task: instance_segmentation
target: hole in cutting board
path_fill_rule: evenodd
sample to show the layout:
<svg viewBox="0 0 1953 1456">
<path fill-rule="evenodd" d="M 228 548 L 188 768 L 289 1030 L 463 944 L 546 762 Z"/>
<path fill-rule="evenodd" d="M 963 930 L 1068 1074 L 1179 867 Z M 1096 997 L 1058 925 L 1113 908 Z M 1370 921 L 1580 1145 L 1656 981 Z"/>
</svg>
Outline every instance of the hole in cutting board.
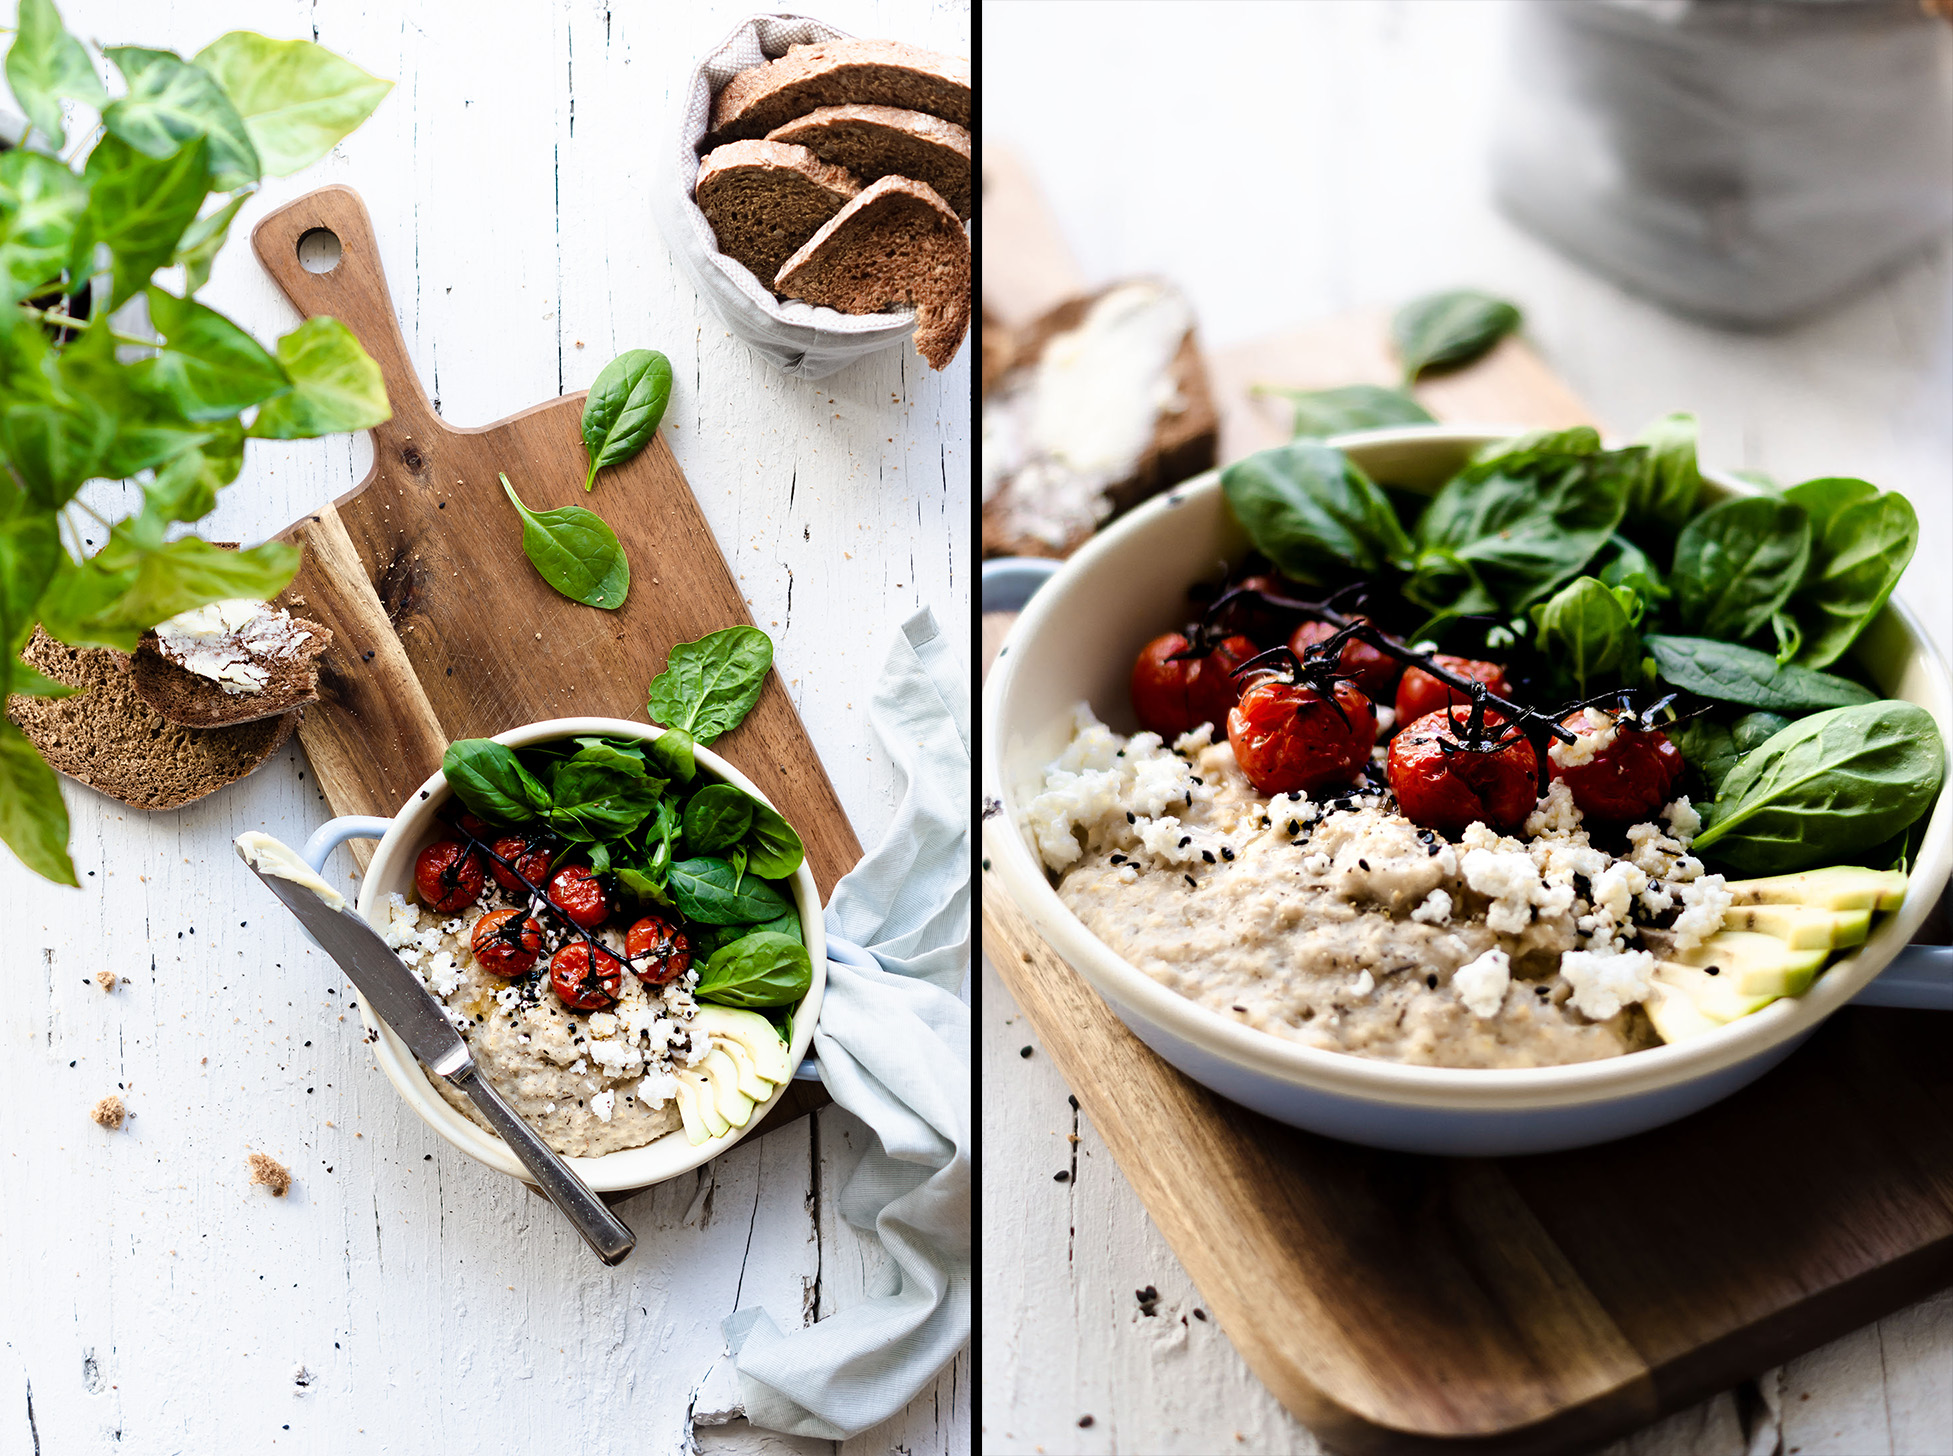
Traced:
<svg viewBox="0 0 1953 1456">
<path fill-rule="evenodd" d="M 331 272 L 336 268 L 343 254 L 340 239 L 329 228 L 310 229 L 298 239 L 296 249 L 298 260 L 306 271 L 318 274 Z"/>
</svg>

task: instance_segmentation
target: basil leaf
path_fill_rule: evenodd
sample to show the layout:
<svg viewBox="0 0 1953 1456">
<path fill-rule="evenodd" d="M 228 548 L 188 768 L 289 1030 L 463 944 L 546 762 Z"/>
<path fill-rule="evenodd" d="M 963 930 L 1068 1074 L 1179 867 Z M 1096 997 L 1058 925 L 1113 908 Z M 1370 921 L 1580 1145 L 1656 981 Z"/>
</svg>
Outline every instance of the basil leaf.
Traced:
<svg viewBox="0 0 1953 1456">
<path fill-rule="evenodd" d="M 90 190 L 86 225 L 92 238 L 108 247 L 112 258 L 112 304 L 117 306 L 143 291 L 154 271 L 168 264 L 187 228 L 194 222 L 207 191 L 204 141 L 200 136 L 160 159 L 145 155 L 120 138 L 110 135 L 97 144 L 89 156 L 83 173 Z"/>
<path fill-rule="evenodd" d="M 86 185 L 56 159 L 20 148 L 0 154 L 0 307 L 6 307 L 39 293 L 62 274 L 87 211 L 89 195 Z"/>
<path fill-rule="evenodd" d="M 184 419 L 194 421 L 233 418 L 244 409 L 291 387 L 283 369 L 252 337 L 224 316 L 193 300 L 181 299 L 153 286 L 146 290 L 151 323 L 163 340 L 156 357 L 139 362 L 130 373 L 139 385 L 168 399 Z"/>
<path fill-rule="evenodd" d="M 651 743 L 650 750 L 653 761 L 672 783 L 689 784 L 696 773 L 695 763 L 694 740 L 690 734 L 681 729 L 667 727 L 660 736 Z"/>
<path fill-rule="evenodd" d="M 521 763 L 513 750 L 489 739 L 465 739 L 452 742 L 443 754 L 442 771 L 449 785 L 471 811 L 490 823 L 512 826 L 537 822 L 550 804 L 549 794 Z"/>
<path fill-rule="evenodd" d="M 271 397 L 259 410 L 247 433 L 256 438 L 295 439 L 372 428 L 392 417 L 380 369 L 342 322 L 325 315 L 308 318 L 276 342 L 277 361 L 292 384 L 291 391 Z"/>
<path fill-rule="evenodd" d="M 590 510 L 574 506 L 533 513 L 520 501 L 504 473 L 499 478 L 523 521 L 523 548 L 547 584 L 569 599 L 608 611 L 622 606 L 629 587 L 629 564 L 614 532 Z"/>
<path fill-rule="evenodd" d="M 1340 451 L 1310 440 L 1254 453 L 1222 471 L 1222 487 L 1230 508 L 1258 550 L 1289 576 L 1314 583 L 1347 572 L 1377 573 L 1392 565 L 1408 565 L 1411 545 L 1388 500 L 1377 486 Z"/>
<path fill-rule="evenodd" d="M 1616 452 L 1600 452 L 1596 433 L 1584 429 L 1528 436 L 1490 447 L 1443 487 L 1418 523 L 1418 544 L 1424 548 L 1443 548 L 1467 565 L 1502 607 L 1513 612 L 1544 598 L 1581 571 L 1610 540 L 1624 513 L 1630 482 L 1647 464 L 1640 446 Z"/>
<path fill-rule="evenodd" d="M 580 427 L 591 461 L 584 489 L 591 490 L 598 469 L 629 460 L 650 442 L 665 412 L 672 384 L 672 369 L 666 356 L 656 351 L 637 349 L 617 356 L 602 370 L 587 396 Z"/>
<path fill-rule="evenodd" d="M 1558 670 L 1570 678 L 1583 698 L 1596 688 L 1618 683 L 1639 664 L 1642 646 L 1631 617 L 1638 609 L 1638 599 L 1629 588 L 1611 589 L 1595 577 L 1583 576 L 1566 586 L 1546 602 L 1531 609 L 1538 648 Z"/>
<path fill-rule="evenodd" d="M 1695 511 L 1702 484 L 1697 457 L 1698 423 L 1693 413 L 1672 413 L 1653 422 L 1637 438 L 1636 443 L 1647 446 L 1650 469 L 1637 477 L 1630 492 L 1626 513 L 1628 520 L 1651 523 L 1670 535 L 1679 532 Z"/>
<path fill-rule="evenodd" d="M 700 1001 L 750 1008 L 790 1005 L 802 999 L 811 988 L 812 970 L 808 951 L 797 940 L 765 930 L 744 936 L 715 950 L 701 973 L 693 996 Z"/>
<path fill-rule="evenodd" d="M 56 883 L 78 887 L 78 880 L 66 847 L 70 822 L 55 775 L 31 743 L 12 722 L 0 717 L 0 837 L 29 869 Z"/>
<path fill-rule="evenodd" d="M 1374 385 L 1362 384 L 1322 390 L 1303 390 L 1255 384 L 1252 393 L 1288 398 L 1292 406 L 1292 436 L 1297 439 L 1319 438 L 1392 425 L 1434 422 L 1435 417 L 1404 391 Z"/>
<path fill-rule="evenodd" d="M 1741 715 L 1729 728 L 1735 752 L 1739 755 L 1747 753 L 1790 725 L 1791 720 L 1781 714 L 1760 710 Z"/>
<path fill-rule="evenodd" d="M 1463 364 L 1474 360 L 1519 326 L 1523 316 L 1513 304 L 1476 290 L 1459 290 L 1423 296 L 1401 307 L 1392 319 L 1391 336 L 1403 368 L 1406 386 L 1427 368 Z"/>
<path fill-rule="evenodd" d="M 715 631 L 697 640 L 675 646 L 668 657 L 666 670 L 651 682 L 648 697 L 648 713 L 655 722 L 686 731 L 699 744 L 709 744 L 739 725 L 760 697 L 772 666 L 773 646 L 766 634 L 754 627 L 738 626 Z"/>
<path fill-rule="evenodd" d="M 789 904 L 771 885 L 757 877 L 743 877 L 725 859 L 694 857 L 672 864 L 667 885 L 680 910 L 689 918 L 710 924 L 750 924 L 775 919 Z"/>
<path fill-rule="evenodd" d="M 367 118 L 393 86 L 319 45 L 303 40 L 273 40 L 255 33 L 235 30 L 220 37 L 195 56 L 195 63 L 217 81 L 234 105 L 267 174 L 285 177 L 319 159 Z"/>
<path fill-rule="evenodd" d="M 57 150 L 66 143 L 60 98 L 73 98 L 100 109 L 108 97 L 84 46 L 65 30 L 52 0 L 19 0 L 16 38 L 6 57 L 5 72 L 10 87 L 25 116 L 51 140 Z"/>
<path fill-rule="evenodd" d="M 550 827 L 565 838 L 586 843 L 623 837 L 635 830 L 652 810 L 665 789 L 664 781 L 647 775 L 641 756 L 601 744 L 592 744 L 555 766 L 550 783 L 550 800 L 545 816 Z"/>
<path fill-rule="evenodd" d="M 207 283 L 215 257 L 226 240 L 229 226 L 251 194 L 241 191 L 226 204 L 210 214 L 200 217 L 183 232 L 171 261 L 185 268 L 185 297 L 192 295 Z"/>
<path fill-rule="evenodd" d="M 683 815 L 683 830 L 688 847 L 700 854 L 718 853 L 736 844 L 753 824 L 754 801 L 738 788 L 724 784 L 712 784 L 700 789 L 686 806 Z"/>
<path fill-rule="evenodd" d="M 1699 717 L 1667 730 L 1667 734 L 1681 752 L 1688 765 L 1696 771 L 1713 795 L 1741 757 L 1729 725 L 1704 717 Z"/>
<path fill-rule="evenodd" d="M 1742 641 L 1762 631 L 1801 580 L 1812 548 L 1809 519 L 1801 507 L 1783 498 L 1757 496 L 1728 499 L 1696 516 L 1680 533 L 1670 577 L 1682 626 L 1699 635 Z"/>
<path fill-rule="evenodd" d="M 201 136 L 208 145 L 207 162 L 215 189 L 226 191 L 257 181 L 262 171 L 257 152 L 235 107 L 209 73 L 168 51 L 126 46 L 105 48 L 128 82 L 127 93 L 103 107 L 102 121 L 106 131 L 152 159 L 171 157 L 185 143 Z"/>
<path fill-rule="evenodd" d="M 1720 786 L 1712 819 L 1694 841 L 1695 852 L 1714 850 L 1714 858 L 1748 875 L 1769 875 L 1843 862 L 1912 824 L 1930 808 L 1942 780 L 1944 753 L 1937 727 L 1927 710 L 1906 701 L 1882 701 L 1822 712 L 1795 722 L 1746 755 Z"/>
<path fill-rule="evenodd" d="M 1897 491 L 1841 502 L 1842 492 L 1827 492 L 1813 502 L 1826 517 L 1811 555 L 1809 571 L 1790 604 L 1803 635 L 1795 657 L 1805 667 L 1824 667 L 1841 657 L 1888 599 L 1916 549 L 1919 531 L 1916 514 L 1908 500 Z M 1835 485 L 1839 482 L 1811 482 L 1785 493 L 1793 501 L 1810 485 Z"/>
<path fill-rule="evenodd" d="M 751 871 L 769 880 L 783 880 L 797 871 L 804 859 L 804 846 L 798 834 L 787 821 L 768 805 L 749 797 L 753 807 L 752 827 L 748 832 L 749 864 Z"/>
<path fill-rule="evenodd" d="M 1791 665 L 1779 666 L 1771 655 L 1734 644 L 1694 637 L 1654 635 L 1644 640 L 1663 681 L 1707 698 L 1788 713 L 1876 702 L 1878 695 L 1848 679 Z"/>
</svg>

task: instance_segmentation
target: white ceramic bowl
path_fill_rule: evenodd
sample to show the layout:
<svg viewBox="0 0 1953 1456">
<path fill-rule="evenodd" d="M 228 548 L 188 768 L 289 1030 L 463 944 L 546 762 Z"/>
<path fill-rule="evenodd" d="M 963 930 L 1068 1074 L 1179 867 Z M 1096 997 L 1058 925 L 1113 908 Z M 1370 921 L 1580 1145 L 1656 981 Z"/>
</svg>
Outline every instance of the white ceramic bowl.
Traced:
<svg viewBox="0 0 1953 1456">
<path fill-rule="evenodd" d="M 307 849 L 326 848 L 358 833 L 376 834 L 385 826 L 357 897 L 356 910 L 376 928 L 385 931 L 387 897 L 396 892 L 411 899 L 413 862 L 421 848 L 441 833 L 435 816 L 452 795 L 443 775 L 437 770 L 391 820 L 333 821 L 316 834 Z M 408 1105 L 448 1143 L 491 1168 L 531 1182 L 526 1169 L 501 1140 L 474 1124 L 443 1099 L 407 1045 L 371 1011 L 363 997 L 356 997 L 364 1025 L 375 1035 L 374 1049 L 381 1068 Z M 639 1190 L 691 1170 L 726 1151 L 762 1121 L 786 1090 L 783 1083 L 766 1103 L 756 1106 L 747 1124 L 694 1147 L 681 1128 L 642 1146 L 594 1157 L 565 1160 L 596 1191 Z M 789 1064 L 797 1068 L 808 1053 L 823 994 L 826 958 L 820 903 L 813 876 L 804 862 L 793 877 L 793 892 L 813 970 L 811 990 L 794 1009 Z M 643 723 L 605 718 L 567 718 L 540 722 L 497 735 L 493 741 L 517 748 L 580 734 L 655 740 L 663 730 Z M 703 747 L 696 749 L 698 767 L 770 804 L 763 792 L 723 759 Z"/>
<path fill-rule="evenodd" d="M 1953 863 L 1953 784 L 1944 787 L 1931 815 L 1903 908 L 1883 920 L 1863 947 L 1832 965 L 1804 996 L 1785 999 L 1699 1039 L 1600 1061 L 1540 1069 L 1451 1069 L 1401 1065 L 1306 1047 L 1235 1023 L 1150 979 L 1092 935 L 1059 899 L 1020 823 L 1020 812 L 1069 734 L 1069 710 L 1081 698 L 1121 732 L 1136 727 L 1127 699 L 1128 668 L 1140 645 L 1185 617 L 1184 589 L 1250 549 L 1211 471 L 1155 499 L 1109 526 L 1067 562 L 1032 598 L 1001 648 L 984 689 L 984 841 L 993 879 L 1055 950 L 1099 992 L 1134 1033 L 1177 1068 L 1220 1093 L 1279 1120 L 1358 1143 L 1418 1152 L 1472 1155 L 1536 1152 L 1598 1143 L 1663 1124 L 1727 1095 L 1765 1072 L 1871 981 L 1913 935 L 1947 882 Z M 1924 706 L 1953 743 L 1953 684 L 1944 661 L 1909 611 L 1894 601 L 1869 625 L 1852 652 L 1883 692 Z M 1376 480 L 1428 493 L 1451 477 L 1474 449 L 1518 430 L 1434 425 L 1367 432 L 1333 440 Z M 1704 471 L 1709 501 L 1753 490 L 1724 474 Z"/>
</svg>

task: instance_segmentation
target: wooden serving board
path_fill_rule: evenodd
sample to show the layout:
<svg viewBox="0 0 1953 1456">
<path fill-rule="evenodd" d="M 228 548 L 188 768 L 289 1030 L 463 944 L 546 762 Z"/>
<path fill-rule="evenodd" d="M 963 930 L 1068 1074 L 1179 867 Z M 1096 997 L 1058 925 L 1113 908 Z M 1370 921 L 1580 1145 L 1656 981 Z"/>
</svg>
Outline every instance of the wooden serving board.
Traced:
<svg viewBox="0 0 1953 1456">
<path fill-rule="evenodd" d="M 1780 1068 L 1737 1095 L 1676 1125 L 1603 1147 L 1523 1159 L 1442 1159 L 1368 1150 L 1292 1129 L 1232 1104 L 1178 1073 L 1145 1047 L 985 878 L 983 948 L 1235 1347 L 1282 1404 L 1332 1445 L 1351 1452 L 1569 1452 L 1631 1431 L 1953 1282 L 1953 1068 L 1943 1016 L 1848 1007 Z M 1365 312 L 1210 356 L 1227 458 L 1287 438 L 1285 404 L 1248 394 L 1253 381 L 1305 387 L 1392 380 L 1381 315 Z M 1586 409 L 1522 341 L 1510 340 L 1473 368 L 1419 387 L 1418 395 L 1438 417 L 1541 427 L 1591 422 Z M 1052 279 L 1053 230 L 1024 249 L 1046 263 L 998 276 Z M 986 190 L 1023 172 L 985 159 Z M 1035 224 L 1042 210 L 1020 196 L 1005 214 Z M 990 218 L 986 259 L 1013 242 Z M 1928 933 L 1946 939 L 1943 914 Z"/>
<path fill-rule="evenodd" d="M 580 715 L 645 720 L 648 688 L 675 644 L 751 619 L 718 545 L 662 434 L 630 462 L 604 470 L 592 495 L 582 489 L 588 458 L 580 434 L 583 393 L 553 399 L 487 426 L 454 428 L 435 413 L 408 358 L 366 210 L 353 189 L 331 185 L 267 215 L 251 235 L 258 258 L 303 316 L 331 315 L 349 327 L 382 370 L 393 414 L 372 432 L 374 467 L 358 487 L 280 533 L 304 552 L 300 571 L 281 602 L 335 634 L 320 663 L 321 701 L 307 708 L 300 739 L 333 813 L 391 815 L 435 771 L 449 740 L 493 735 L 536 720 Z M 860 845 L 776 671 L 743 725 L 711 746 L 756 782 L 800 833 L 822 898 L 860 856 Z M 521 524 L 499 483 L 503 471 L 532 511 L 572 504 L 593 508 L 617 533 L 632 567 L 625 605 L 609 612 L 570 602 L 544 583 L 521 549 Z M 318 228 L 337 235 L 342 255 L 330 272 L 310 272 L 298 260 L 299 239 Z M 807 1111 L 814 1084 L 795 1083 L 767 1123 Z M 364 868 L 372 846 L 356 840 L 352 849 Z"/>
</svg>

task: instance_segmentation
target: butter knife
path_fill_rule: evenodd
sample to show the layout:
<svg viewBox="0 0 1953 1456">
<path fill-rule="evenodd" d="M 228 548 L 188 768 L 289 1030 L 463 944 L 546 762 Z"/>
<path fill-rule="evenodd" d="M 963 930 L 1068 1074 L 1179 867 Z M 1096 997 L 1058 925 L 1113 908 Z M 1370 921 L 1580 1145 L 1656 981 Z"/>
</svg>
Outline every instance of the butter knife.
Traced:
<svg viewBox="0 0 1953 1456">
<path fill-rule="evenodd" d="M 466 1043 L 438 1003 L 376 931 L 290 849 L 269 836 L 254 833 L 241 837 L 237 853 L 353 982 L 373 1009 L 430 1069 L 468 1097 L 535 1178 L 538 1188 L 568 1219 L 606 1265 L 619 1264 L 635 1247 L 635 1235 L 478 1073 Z"/>
</svg>

